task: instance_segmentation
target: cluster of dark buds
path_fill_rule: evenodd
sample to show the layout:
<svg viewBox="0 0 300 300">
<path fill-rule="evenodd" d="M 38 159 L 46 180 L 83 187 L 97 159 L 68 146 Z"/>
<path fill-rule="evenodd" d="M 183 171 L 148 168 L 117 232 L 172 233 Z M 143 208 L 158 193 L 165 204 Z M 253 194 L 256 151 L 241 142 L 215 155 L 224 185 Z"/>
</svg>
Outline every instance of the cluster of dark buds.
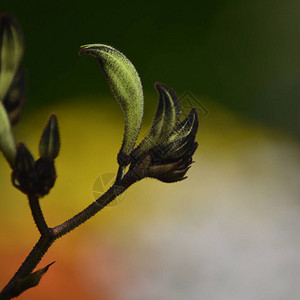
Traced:
<svg viewBox="0 0 300 300">
<path fill-rule="evenodd" d="M 35 161 L 31 153 L 23 143 L 19 143 L 17 146 L 17 151 L 12 176 L 12 181 L 15 187 L 24 193 L 36 197 L 42 197 L 47 194 L 54 185 L 56 178 L 56 172 L 54 164 L 54 159 L 58 156 L 60 144 L 59 134 L 56 116 L 52 115 L 50 118 L 48 123 L 45 128 L 41 138 L 39 148 L 40 158 Z"/>
<path fill-rule="evenodd" d="M 23 36 L 19 24 L 13 17 L 3 13 L 0 17 L 0 149 L 12 169 L 12 182 L 15 187 L 28 196 L 32 216 L 41 235 L 39 240 L 13 277 L 0 293 L 0 299 L 10 299 L 17 296 L 26 290 L 37 285 L 51 264 L 34 272 L 35 268 L 55 240 L 71 231 L 89 219 L 127 189 L 134 183 L 146 177 L 155 178 L 164 182 L 176 182 L 185 179 L 188 170 L 193 162 L 192 157 L 198 145 L 195 139 L 198 127 L 198 117 L 196 109 L 192 108 L 189 114 L 184 120 L 180 122 L 181 110 L 179 101 L 174 91 L 160 82 L 155 84 L 159 97 L 158 107 L 150 130 L 148 134 L 139 145 L 135 146 L 142 122 L 144 102 L 142 86 L 138 73 L 133 65 L 121 52 L 110 46 L 102 44 L 90 44 L 81 47 L 79 55 L 93 55 L 99 62 L 102 70 L 114 97 L 122 108 L 125 122 L 124 135 L 122 145 L 117 157 L 119 168 L 115 183 L 98 199 L 73 217 L 56 227 L 50 228 L 45 219 L 39 203 L 40 198 L 48 194 L 55 184 L 56 172 L 54 163 L 59 153 L 60 141 L 58 126 L 56 116 L 52 115 L 43 131 L 39 146 L 39 157 L 36 161 L 27 147 L 22 143 L 16 143 L 12 128 L 19 120 L 24 104 L 25 82 L 25 74 L 20 65 L 24 53 Z"/>
<path fill-rule="evenodd" d="M 176 182 L 187 178 L 185 175 L 193 161 L 192 157 L 198 145 L 195 139 L 198 127 L 198 117 L 196 109 L 191 109 L 190 114 L 181 122 L 179 122 L 181 112 L 179 102 L 175 93 L 168 87 L 160 83 L 156 83 L 155 86 L 159 93 L 159 104 L 149 133 L 145 138 L 131 153 L 132 161 L 130 168 L 137 176 L 140 180 L 144 177 L 152 177 L 164 182 Z"/>
</svg>

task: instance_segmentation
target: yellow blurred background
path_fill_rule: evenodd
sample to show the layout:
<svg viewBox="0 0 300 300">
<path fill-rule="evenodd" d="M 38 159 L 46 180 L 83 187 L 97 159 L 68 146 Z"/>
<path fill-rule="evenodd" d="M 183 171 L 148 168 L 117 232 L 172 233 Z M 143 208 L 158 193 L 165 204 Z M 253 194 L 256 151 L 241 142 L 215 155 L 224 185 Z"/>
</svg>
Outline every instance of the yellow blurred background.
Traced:
<svg viewBox="0 0 300 300">
<path fill-rule="evenodd" d="M 51 262 L 56 261 L 37 287 L 24 293 L 19 299 L 97 299 L 118 300 L 183 299 L 298 299 L 300 295 L 300 242 L 298 229 L 300 224 L 299 180 L 300 176 L 300 152 L 299 141 L 278 130 L 265 128 L 244 117 L 235 114 L 206 99 L 200 99 L 209 110 L 209 114 L 201 119 L 197 140 L 200 145 L 194 156 L 195 161 L 188 173 L 188 179 L 178 183 L 167 184 L 151 179 L 146 179 L 136 184 L 129 189 L 119 205 L 106 208 L 89 221 L 54 244 L 38 266 L 42 267 Z M 122 140 L 123 120 L 120 109 L 111 97 L 101 102 L 92 97 L 65 99 L 25 115 L 15 130 L 17 140 L 22 140 L 37 157 L 39 137 L 50 113 L 57 113 L 61 134 L 61 151 L 56 163 L 58 178 L 51 193 L 40 201 L 48 224 L 54 226 L 72 216 L 93 201 L 92 187 L 96 179 L 103 174 L 117 172 L 116 156 Z M 13 188 L 10 182 L 10 170 L 2 155 L 0 161 L 0 285 L 4 286 L 14 273 L 38 239 L 38 233 L 33 222 L 25 196 Z M 150 114 L 145 117 L 141 133 L 142 137 L 151 124 Z M 146 105 L 153 114 L 156 107 L 148 107 L 146 95 Z"/>
</svg>

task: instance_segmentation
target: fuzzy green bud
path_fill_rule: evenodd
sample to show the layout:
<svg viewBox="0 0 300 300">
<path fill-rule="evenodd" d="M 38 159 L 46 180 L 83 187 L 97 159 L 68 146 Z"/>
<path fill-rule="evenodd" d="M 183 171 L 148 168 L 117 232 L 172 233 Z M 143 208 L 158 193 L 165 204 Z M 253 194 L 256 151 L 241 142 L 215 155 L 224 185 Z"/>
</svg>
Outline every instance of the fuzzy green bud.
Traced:
<svg viewBox="0 0 300 300">
<path fill-rule="evenodd" d="M 24 49 L 23 44 L 23 37 L 22 32 L 20 26 L 15 18 L 8 14 L 2 14 L 0 17 L 0 101 L 3 101 L 17 72 L 19 68 L 20 63 L 23 56 Z"/>
<path fill-rule="evenodd" d="M 121 107 L 123 111 L 125 123 L 125 129 L 122 146 L 118 156 L 118 161 L 120 165 L 127 165 L 129 162 L 129 155 L 135 145 L 140 128 L 143 115 L 143 96 L 142 85 L 138 74 L 134 66 L 126 57 L 126 56 L 117 50 L 110 46 L 102 44 L 91 44 L 82 46 L 79 54 L 91 55 L 96 58 L 99 62 L 102 70 L 110 88 L 115 98 Z"/>
</svg>

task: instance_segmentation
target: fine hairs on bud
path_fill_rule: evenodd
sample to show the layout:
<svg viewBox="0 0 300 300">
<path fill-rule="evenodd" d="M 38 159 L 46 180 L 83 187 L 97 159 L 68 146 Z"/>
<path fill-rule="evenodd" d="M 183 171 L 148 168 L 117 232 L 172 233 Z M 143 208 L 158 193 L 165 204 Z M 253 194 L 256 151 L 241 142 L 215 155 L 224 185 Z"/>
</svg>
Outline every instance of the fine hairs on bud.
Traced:
<svg viewBox="0 0 300 300">
<path fill-rule="evenodd" d="M 129 162 L 128 157 L 135 145 L 140 129 L 143 116 L 143 111 L 144 103 L 142 86 L 140 78 L 135 68 L 128 58 L 123 54 L 121 52 L 110 46 L 102 44 L 91 44 L 82 46 L 79 54 L 90 55 L 96 58 L 100 64 L 102 70 L 114 97 L 121 107 L 124 115 L 125 127 L 123 141 L 118 157 L 118 161 L 120 165 L 127 165 Z"/>
</svg>

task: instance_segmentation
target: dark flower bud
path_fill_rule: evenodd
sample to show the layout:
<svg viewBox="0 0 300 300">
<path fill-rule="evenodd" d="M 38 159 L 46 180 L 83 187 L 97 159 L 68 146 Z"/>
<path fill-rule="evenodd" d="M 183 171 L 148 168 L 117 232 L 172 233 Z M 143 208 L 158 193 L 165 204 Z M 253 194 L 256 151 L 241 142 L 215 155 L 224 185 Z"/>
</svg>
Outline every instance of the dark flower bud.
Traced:
<svg viewBox="0 0 300 300">
<path fill-rule="evenodd" d="M 15 163 L 12 175 L 12 179 L 13 185 L 21 191 L 26 194 L 31 194 L 34 190 L 35 185 L 37 180 L 36 175 L 34 168 L 34 164 L 35 164 L 33 156 L 27 148 L 23 143 L 19 143 L 17 147 L 17 152 L 16 156 Z"/>
<path fill-rule="evenodd" d="M 195 138 L 198 128 L 198 117 L 196 109 L 193 108 L 188 116 L 181 123 L 177 125 L 173 132 L 160 144 L 156 148 L 152 149 L 152 156 L 154 161 L 159 164 L 161 162 L 172 162 L 185 157 L 191 156 L 194 152 L 197 146 L 195 143 Z"/>
<path fill-rule="evenodd" d="M 140 180 L 146 177 L 155 178 L 163 182 L 169 183 L 183 180 L 187 178 L 185 175 L 193 162 L 191 156 L 178 159 L 178 160 L 173 162 L 156 164 L 153 160 L 150 154 L 146 156 L 146 157 L 133 167 L 130 170 L 135 178 L 136 181 Z"/>
<path fill-rule="evenodd" d="M 56 173 L 53 159 L 45 158 L 40 158 L 36 161 L 34 161 L 34 158 L 24 144 L 20 143 L 17 148 L 17 152 L 16 157 L 15 166 L 12 173 L 12 181 L 14 186 L 25 194 L 39 197 L 43 197 L 44 195 L 48 194 L 50 190 L 54 185 L 56 178 Z"/>
<path fill-rule="evenodd" d="M 135 175 L 136 179 L 139 180 L 145 177 L 152 177 L 164 182 L 174 182 L 182 180 L 186 178 L 185 174 L 188 170 L 192 162 L 192 157 L 198 145 L 195 141 L 195 137 L 198 129 L 198 117 L 196 109 L 193 108 L 188 116 L 181 123 L 177 124 L 171 133 L 166 138 L 153 148 L 145 155 L 137 160 L 132 162 L 130 169 Z"/>
<path fill-rule="evenodd" d="M 169 136 L 176 126 L 180 120 L 181 110 L 180 106 L 179 101 L 175 93 L 172 89 L 161 83 L 156 83 L 155 86 L 159 94 L 159 101 L 157 109 L 155 116 L 153 120 L 151 129 L 149 133 L 139 145 L 134 150 L 131 154 L 133 161 L 137 160 L 147 153 L 149 152 L 149 150 L 158 145 Z"/>
<path fill-rule="evenodd" d="M 35 194 L 39 196 L 39 197 L 43 197 L 44 195 L 48 194 L 52 187 L 53 187 L 56 180 L 56 173 L 54 163 L 54 161 L 48 158 L 41 157 L 36 161 L 35 165 L 35 169 L 36 175 L 38 179 L 36 183 L 35 190 Z"/>
<path fill-rule="evenodd" d="M 43 132 L 40 140 L 39 151 L 41 157 L 52 159 L 55 159 L 58 155 L 60 147 L 60 141 L 58 125 L 56 115 L 52 114 Z"/>
<path fill-rule="evenodd" d="M 34 159 L 32 155 L 25 145 L 23 143 L 19 143 L 17 147 L 17 152 L 15 164 L 15 169 L 21 172 L 22 171 L 27 171 L 25 172 L 32 170 L 34 166 Z"/>
<path fill-rule="evenodd" d="M 183 159 L 178 160 L 178 161 L 166 164 L 158 165 L 154 165 L 149 168 L 148 177 L 152 177 L 157 179 L 163 182 L 167 182 L 167 183 L 180 181 L 185 179 L 188 177 L 184 176 L 190 167 L 191 162 L 192 164 L 192 159 L 190 158 L 185 163 Z"/>
</svg>

